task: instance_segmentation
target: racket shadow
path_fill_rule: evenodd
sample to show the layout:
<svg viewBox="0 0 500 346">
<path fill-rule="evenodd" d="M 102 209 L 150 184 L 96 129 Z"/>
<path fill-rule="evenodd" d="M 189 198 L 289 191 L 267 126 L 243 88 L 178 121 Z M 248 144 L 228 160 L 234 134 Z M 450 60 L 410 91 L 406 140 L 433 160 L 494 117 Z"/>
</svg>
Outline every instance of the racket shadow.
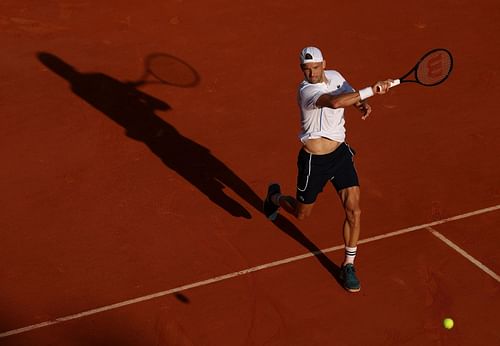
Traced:
<svg viewBox="0 0 500 346">
<path fill-rule="evenodd" d="M 144 61 L 144 72 L 142 76 L 139 80 L 129 82 L 135 86 L 140 86 L 146 84 L 156 83 L 178 87 L 185 88 L 191 88 L 197 86 L 200 81 L 200 77 L 197 71 L 193 67 L 183 60 L 169 54 L 161 53 L 152 53 L 147 56 Z"/>
</svg>

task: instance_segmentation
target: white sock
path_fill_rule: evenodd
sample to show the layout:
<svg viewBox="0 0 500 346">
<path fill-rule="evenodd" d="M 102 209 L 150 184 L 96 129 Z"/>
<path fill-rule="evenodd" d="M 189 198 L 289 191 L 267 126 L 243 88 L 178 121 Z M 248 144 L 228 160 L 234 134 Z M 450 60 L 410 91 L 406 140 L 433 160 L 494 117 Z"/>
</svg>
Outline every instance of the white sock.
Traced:
<svg viewBox="0 0 500 346">
<path fill-rule="evenodd" d="M 354 264 L 354 262 L 357 252 L 357 247 L 350 247 L 346 246 L 345 249 L 345 259 L 344 264 Z"/>
</svg>

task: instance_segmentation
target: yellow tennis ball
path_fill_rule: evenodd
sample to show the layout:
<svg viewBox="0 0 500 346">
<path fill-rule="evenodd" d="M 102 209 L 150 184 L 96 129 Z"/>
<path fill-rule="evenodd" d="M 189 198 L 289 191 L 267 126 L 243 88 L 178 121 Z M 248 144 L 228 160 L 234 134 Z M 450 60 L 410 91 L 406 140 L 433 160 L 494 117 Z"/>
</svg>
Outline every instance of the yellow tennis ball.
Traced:
<svg viewBox="0 0 500 346">
<path fill-rule="evenodd" d="M 443 320 L 443 324 L 444 328 L 448 329 L 452 329 L 454 325 L 454 323 L 453 319 L 450 318 L 446 318 Z"/>
</svg>

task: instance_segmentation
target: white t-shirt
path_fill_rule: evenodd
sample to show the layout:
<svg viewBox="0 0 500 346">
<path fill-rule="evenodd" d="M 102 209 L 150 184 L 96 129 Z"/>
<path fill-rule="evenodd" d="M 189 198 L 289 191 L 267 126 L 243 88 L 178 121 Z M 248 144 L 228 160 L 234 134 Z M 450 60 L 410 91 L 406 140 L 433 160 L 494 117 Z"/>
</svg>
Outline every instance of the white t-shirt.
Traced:
<svg viewBox="0 0 500 346">
<path fill-rule="evenodd" d="M 298 101 L 301 112 L 301 132 L 299 136 L 300 140 L 304 143 L 310 139 L 323 137 L 340 142 L 344 142 L 345 138 L 345 131 L 344 108 L 339 108 L 335 109 L 327 107 L 320 108 L 316 106 L 316 102 L 320 96 L 327 93 L 334 95 L 355 91 L 338 71 L 330 70 L 325 70 L 326 82 L 313 84 L 305 80 L 301 82 L 298 88 Z"/>
</svg>

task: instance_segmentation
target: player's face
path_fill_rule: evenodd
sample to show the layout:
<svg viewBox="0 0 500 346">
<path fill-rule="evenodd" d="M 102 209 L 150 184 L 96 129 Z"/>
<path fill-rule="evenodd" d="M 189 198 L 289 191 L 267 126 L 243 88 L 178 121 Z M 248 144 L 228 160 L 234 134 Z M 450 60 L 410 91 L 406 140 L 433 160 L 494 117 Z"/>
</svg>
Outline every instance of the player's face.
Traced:
<svg viewBox="0 0 500 346">
<path fill-rule="evenodd" d="M 303 64 L 302 63 L 301 68 L 304 74 L 305 79 L 310 83 L 320 83 L 324 81 L 324 75 L 325 61 L 322 62 L 310 63 Z"/>
</svg>

